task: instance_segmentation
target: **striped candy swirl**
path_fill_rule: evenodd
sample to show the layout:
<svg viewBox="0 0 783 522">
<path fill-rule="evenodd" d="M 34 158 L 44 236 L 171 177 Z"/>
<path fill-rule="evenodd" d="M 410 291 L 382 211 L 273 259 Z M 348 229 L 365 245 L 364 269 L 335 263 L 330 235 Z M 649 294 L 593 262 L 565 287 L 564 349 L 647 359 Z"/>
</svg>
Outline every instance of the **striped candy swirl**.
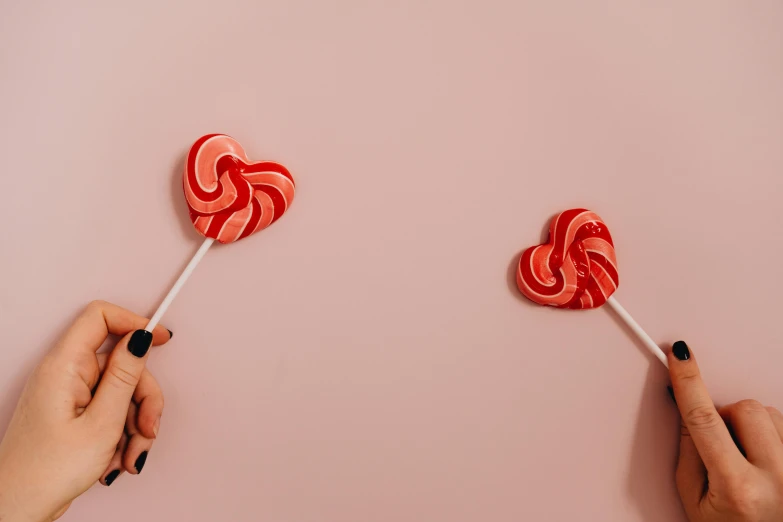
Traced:
<svg viewBox="0 0 783 522">
<path fill-rule="evenodd" d="M 547 244 L 529 248 L 522 254 L 517 271 L 517 284 L 521 292 L 529 299 L 539 304 L 574 309 L 583 309 L 599 307 L 612 295 L 619 285 L 619 277 L 615 252 L 612 239 L 607 227 L 598 215 L 586 209 L 571 209 L 561 213 L 550 223 L 550 237 Z"/>
<path fill-rule="evenodd" d="M 202 137 L 194 143 L 189 152 L 185 166 L 183 185 L 191 219 L 196 229 L 203 235 L 223 243 L 230 243 L 246 237 L 269 226 L 282 216 L 294 199 L 295 188 L 294 179 L 285 167 L 277 163 L 267 161 L 250 162 L 240 144 L 231 137 L 221 134 L 211 134 Z"/>
</svg>

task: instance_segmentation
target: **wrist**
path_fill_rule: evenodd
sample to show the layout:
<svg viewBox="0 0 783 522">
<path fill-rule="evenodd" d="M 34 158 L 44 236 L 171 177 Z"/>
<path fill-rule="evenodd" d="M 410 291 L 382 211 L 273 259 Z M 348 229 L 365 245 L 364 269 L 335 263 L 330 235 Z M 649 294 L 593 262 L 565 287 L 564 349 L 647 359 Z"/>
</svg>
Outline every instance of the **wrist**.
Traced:
<svg viewBox="0 0 783 522">
<path fill-rule="evenodd" d="M 39 513 L 40 504 L 33 499 L 32 496 L 26 493 L 26 488 L 7 473 L 7 467 L 0 464 L 0 521 L 5 522 L 43 522 L 47 518 Z"/>
<path fill-rule="evenodd" d="M 17 522 L 41 522 L 41 520 L 27 511 L 27 507 L 24 502 L 4 488 L 0 486 L 0 521 Z"/>
</svg>

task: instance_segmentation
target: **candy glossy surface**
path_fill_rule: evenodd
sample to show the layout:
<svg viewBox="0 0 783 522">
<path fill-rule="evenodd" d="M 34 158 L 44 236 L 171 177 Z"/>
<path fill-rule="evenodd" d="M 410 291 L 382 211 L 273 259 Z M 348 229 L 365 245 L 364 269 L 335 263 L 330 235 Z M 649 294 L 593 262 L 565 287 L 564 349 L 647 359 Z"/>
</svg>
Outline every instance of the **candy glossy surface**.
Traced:
<svg viewBox="0 0 783 522">
<path fill-rule="evenodd" d="M 267 161 L 251 162 L 240 144 L 229 136 L 221 134 L 211 134 L 202 137 L 194 143 L 188 154 L 185 166 L 183 186 L 192 222 L 199 233 L 223 243 L 230 243 L 244 238 L 269 226 L 282 216 L 293 200 L 295 191 L 294 181 L 289 171 L 278 163 Z"/>
<path fill-rule="evenodd" d="M 529 299 L 539 304 L 574 309 L 594 308 L 603 305 L 619 286 L 619 277 L 613 241 L 606 225 L 597 214 L 585 209 L 570 209 L 559 214 L 551 221 L 549 241 L 545 244 L 529 248 L 521 256 L 517 272 L 517 284 L 521 292 Z"/>
</svg>

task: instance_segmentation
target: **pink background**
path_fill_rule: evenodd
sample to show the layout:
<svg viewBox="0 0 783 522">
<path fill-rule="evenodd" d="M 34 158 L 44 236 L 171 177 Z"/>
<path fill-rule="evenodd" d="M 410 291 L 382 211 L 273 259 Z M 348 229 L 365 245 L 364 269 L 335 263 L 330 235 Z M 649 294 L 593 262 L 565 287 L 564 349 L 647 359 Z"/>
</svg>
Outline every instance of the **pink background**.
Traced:
<svg viewBox="0 0 783 522">
<path fill-rule="evenodd" d="M 26 373 L 89 299 L 102 298 L 150 314 L 198 245 L 179 187 L 184 152 L 204 132 L 226 132 L 238 138 L 253 159 L 278 159 L 291 169 L 300 185 L 296 202 L 284 219 L 252 239 L 211 251 L 163 320 L 177 335 L 149 361 L 168 398 L 161 433 L 141 477 L 124 476 L 110 488 L 96 487 L 74 505 L 65 521 L 214 520 L 288 522 L 596 520 L 643 522 L 684 520 L 672 480 L 679 420 L 666 392 L 667 376 L 605 310 L 571 313 L 535 307 L 522 299 L 512 284 L 512 265 L 521 249 L 538 241 L 550 215 L 569 206 L 587 205 L 603 216 L 616 237 L 622 284 L 616 296 L 662 345 L 682 337 L 697 350 L 714 397 L 721 403 L 752 397 L 781 407 L 782 330 L 780 326 L 783 170 L 783 3 L 773 0 L 748 2 L 595 0 L 591 2 L 405 0 L 401 1 L 142 1 L 130 2 L 3 2 L 0 21 L 0 155 L 4 160 L 0 276 L 0 422 L 6 423 Z"/>
</svg>

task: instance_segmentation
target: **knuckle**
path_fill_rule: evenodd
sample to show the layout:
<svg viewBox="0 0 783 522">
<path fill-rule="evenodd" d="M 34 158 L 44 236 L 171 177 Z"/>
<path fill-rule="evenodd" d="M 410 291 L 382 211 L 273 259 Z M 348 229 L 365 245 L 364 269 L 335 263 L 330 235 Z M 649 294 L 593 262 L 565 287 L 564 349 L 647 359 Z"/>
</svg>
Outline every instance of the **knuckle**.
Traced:
<svg viewBox="0 0 783 522">
<path fill-rule="evenodd" d="M 773 407 L 769 406 L 765 407 L 766 411 L 772 416 L 775 417 L 783 417 L 783 414 L 777 409 Z"/>
<path fill-rule="evenodd" d="M 728 490 L 726 498 L 728 505 L 733 512 L 740 514 L 751 520 L 756 520 L 755 515 L 759 512 L 765 501 L 762 490 L 754 483 L 744 480 L 738 480 L 732 483 Z"/>
<path fill-rule="evenodd" d="M 704 431 L 708 431 L 716 428 L 723 422 L 713 407 L 705 405 L 698 405 L 689 410 L 684 416 L 683 419 L 688 427 L 689 431 L 699 430 Z"/>
<path fill-rule="evenodd" d="M 86 310 L 89 311 L 94 311 L 103 309 L 106 304 L 107 304 L 106 301 L 100 300 L 93 300 L 86 306 Z"/>
<path fill-rule="evenodd" d="M 746 399 L 736 403 L 736 407 L 737 411 L 748 414 L 754 414 L 759 413 L 766 412 L 766 408 L 759 401 L 750 399 Z"/>
<path fill-rule="evenodd" d="M 133 371 L 116 364 L 107 368 L 106 373 L 110 378 L 109 380 L 119 386 L 126 387 L 135 388 L 138 382 L 138 379 Z M 104 377 L 105 380 L 106 375 Z"/>
</svg>

